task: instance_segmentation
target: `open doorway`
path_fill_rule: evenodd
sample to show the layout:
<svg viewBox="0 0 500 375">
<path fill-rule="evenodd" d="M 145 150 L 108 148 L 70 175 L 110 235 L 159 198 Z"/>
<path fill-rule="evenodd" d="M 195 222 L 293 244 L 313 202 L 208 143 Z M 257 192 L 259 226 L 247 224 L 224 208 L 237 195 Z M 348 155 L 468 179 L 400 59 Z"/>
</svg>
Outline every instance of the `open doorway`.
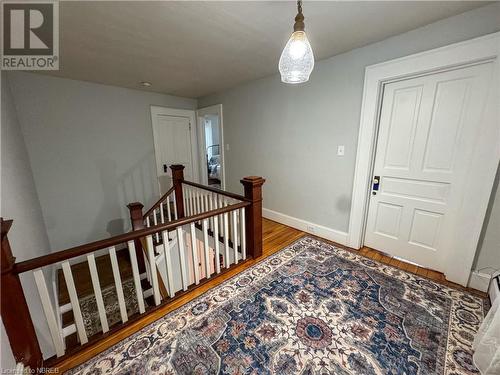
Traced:
<svg viewBox="0 0 500 375">
<path fill-rule="evenodd" d="M 220 104 L 200 109 L 197 111 L 198 121 L 198 136 L 200 147 L 199 153 L 200 155 L 200 174 L 202 183 L 215 188 L 225 189 L 224 163 L 223 130 L 222 105 Z"/>
</svg>

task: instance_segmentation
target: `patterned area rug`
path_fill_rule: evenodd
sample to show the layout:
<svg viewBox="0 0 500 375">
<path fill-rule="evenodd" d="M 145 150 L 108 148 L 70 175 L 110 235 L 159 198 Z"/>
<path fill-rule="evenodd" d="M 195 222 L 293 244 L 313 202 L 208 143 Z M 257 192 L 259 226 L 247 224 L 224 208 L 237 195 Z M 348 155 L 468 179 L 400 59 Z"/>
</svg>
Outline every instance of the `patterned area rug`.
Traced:
<svg viewBox="0 0 500 375">
<path fill-rule="evenodd" d="M 86 332 L 89 337 L 102 331 L 96 300 L 94 294 L 80 299 L 80 306 Z M 121 322 L 121 317 L 118 302 L 118 298 L 114 284 L 102 289 L 102 294 L 109 326 L 112 326 L 117 323 Z M 138 304 L 133 279 L 129 279 L 122 283 L 125 305 L 129 316 L 130 316 L 139 312 Z"/>
<path fill-rule="evenodd" d="M 371 375 L 375 374 L 436 375 L 461 375 L 478 373 L 472 362 L 471 342 L 484 316 L 483 300 L 472 295 L 434 283 L 426 279 L 373 261 L 307 236 L 171 313 L 73 371 L 80 374 L 154 374 L 304 374 Z"/>
</svg>

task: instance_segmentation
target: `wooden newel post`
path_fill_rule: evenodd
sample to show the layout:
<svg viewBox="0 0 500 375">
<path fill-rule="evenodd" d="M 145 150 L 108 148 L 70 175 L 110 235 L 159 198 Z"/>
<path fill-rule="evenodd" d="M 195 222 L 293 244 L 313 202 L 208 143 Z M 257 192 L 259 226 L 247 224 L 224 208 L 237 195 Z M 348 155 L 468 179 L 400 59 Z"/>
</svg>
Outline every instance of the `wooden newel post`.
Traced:
<svg viewBox="0 0 500 375">
<path fill-rule="evenodd" d="M 144 220 L 142 211 L 143 207 L 144 207 L 142 203 L 138 202 L 134 202 L 127 205 L 129 209 L 130 213 L 130 218 L 133 230 L 137 230 L 144 229 Z M 136 256 L 138 264 L 139 272 L 142 273 L 146 271 L 143 253 L 141 240 L 137 238 L 134 242 L 136 252 Z"/>
<path fill-rule="evenodd" d="M 184 180 L 184 173 L 183 171 L 185 167 L 182 165 L 171 165 L 170 168 L 172 172 L 173 185 L 175 189 L 175 201 L 177 213 L 179 219 L 185 217 L 184 206 L 182 183 Z"/>
<path fill-rule="evenodd" d="M 245 211 L 246 236 L 247 240 L 247 252 L 254 259 L 262 255 L 262 186 L 266 180 L 261 177 L 252 176 L 248 177 L 244 177 L 241 181 L 244 187 L 244 194 L 246 198 L 252 202 L 252 205 L 247 207 Z"/>
<path fill-rule="evenodd" d="M 15 259 L 12 254 L 7 235 L 12 224 L 12 220 L 4 220 L 0 217 L 1 229 L 1 285 L 2 289 L 1 298 L 1 315 L 15 360 L 22 363 L 35 371 L 43 366 L 43 358 L 36 335 L 35 329 L 32 321 L 22 287 L 19 276 L 14 270 Z"/>
</svg>

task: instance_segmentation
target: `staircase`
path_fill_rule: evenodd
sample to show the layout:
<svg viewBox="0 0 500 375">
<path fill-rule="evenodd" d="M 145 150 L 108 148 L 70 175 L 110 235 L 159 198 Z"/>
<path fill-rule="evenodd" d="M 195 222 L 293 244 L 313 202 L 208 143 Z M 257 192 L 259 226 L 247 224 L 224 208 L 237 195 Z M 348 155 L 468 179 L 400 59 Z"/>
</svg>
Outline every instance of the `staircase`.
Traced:
<svg viewBox="0 0 500 375">
<path fill-rule="evenodd" d="M 264 179 L 257 177 L 247 177 L 241 180 L 245 191 L 244 196 L 227 192 L 184 180 L 182 165 L 172 165 L 173 187 L 143 214 L 143 204 L 136 202 L 129 204 L 132 232 L 53 253 L 45 256 L 16 263 L 11 251 L 7 236 L 12 221 L 2 221 L 2 306 L 9 306 L 9 301 L 17 301 L 14 309 L 2 309 L 2 318 L 16 360 L 31 368 L 50 367 L 80 358 L 81 352 L 94 353 L 103 341 L 118 335 L 134 323 L 147 320 L 147 316 L 161 306 L 170 304 L 191 290 L 233 269 L 239 264 L 259 257 L 262 253 L 262 196 L 261 189 Z M 32 273 L 52 339 L 55 356 L 43 360 L 19 276 L 20 274 Z M 54 302 L 50 295 L 45 270 L 53 267 L 59 267 L 59 302 Z M 87 261 L 75 264 L 74 260 L 85 256 Z"/>
</svg>

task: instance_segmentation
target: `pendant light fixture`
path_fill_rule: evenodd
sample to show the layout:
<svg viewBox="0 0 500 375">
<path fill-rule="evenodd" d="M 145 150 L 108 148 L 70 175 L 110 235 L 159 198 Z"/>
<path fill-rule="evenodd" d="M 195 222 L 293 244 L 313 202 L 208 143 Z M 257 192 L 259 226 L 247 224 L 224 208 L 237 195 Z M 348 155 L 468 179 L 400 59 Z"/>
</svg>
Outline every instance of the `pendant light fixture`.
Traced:
<svg viewBox="0 0 500 375">
<path fill-rule="evenodd" d="M 297 3 L 298 13 L 295 18 L 294 30 L 281 55 L 279 62 L 279 69 L 282 82 L 292 84 L 307 82 L 314 66 L 314 57 L 312 49 L 305 32 L 304 17 L 302 13 L 302 1 L 298 0 Z"/>
</svg>

